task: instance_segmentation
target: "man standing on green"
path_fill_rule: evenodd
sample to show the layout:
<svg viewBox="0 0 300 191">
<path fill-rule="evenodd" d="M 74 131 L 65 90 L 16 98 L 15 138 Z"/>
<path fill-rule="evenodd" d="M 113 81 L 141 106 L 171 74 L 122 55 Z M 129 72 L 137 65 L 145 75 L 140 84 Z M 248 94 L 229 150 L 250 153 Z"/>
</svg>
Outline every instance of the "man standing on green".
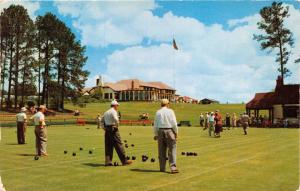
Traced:
<svg viewBox="0 0 300 191">
<path fill-rule="evenodd" d="M 34 119 L 35 130 L 36 142 L 36 155 L 39 156 L 48 156 L 47 151 L 47 130 L 45 121 L 45 117 L 44 113 L 46 112 L 46 108 L 44 105 L 40 105 L 38 109 L 38 112 L 31 117 Z"/>
<path fill-rule="evenodd" d="M 119 103 L 115 100 L 114 99 L 111 103 L 111 108 L 105 112 L 103 116 L 103 120 L 102 120 L 105 132 L 105 165 L 108 166 L 112 166 L 113 152 L 113 148 L 115 148 L 118 155 L 122 163 L 122 165 L 128 165 L 132 163 L 132 161 L 126 159 L 126 155 L 124 147 L 121 138 L 118 127 L 119 127 L 119 119 L 117 110 L 118 110 Z"/>
<path fill-rule="evenodd" d="M 245 111 L 241 118 L 242 126 L 244 131 L 244 135 L 247 135 L 247 129 L 249 126 L 250 118 Z"/>
<path fill-rule="evenodd" d="M 21 110 L 21 112 L 16 115 L 17 127 L 17 134 L 18 144 L 25 144 L 25 134 L 27 122 L 27 117 L 26 113 L 27 109 L 24 107 L 22 107 Z"/>
<path fill-rule="evenodd" d="M 214 132 L 215 121 L 214 118 L 214 114 L 215 113 L 211 112 L 209 118 L 208 117 L 209 125 L 209 136 L 211 137 L 212 136 L 212 132 Z"/>
<path fill-rule="evenodd" d="M 176 146 L 178 131 L 177 123 L 175 114 L 173 110 L 169 108 L 169 103 L 168 99 L 162 99 L 161 104 L 161 109 L 160 109 L 156 112 L 154 124 L 154 140 L 158 140 L 158 150 L 160 169 L 161 172 L 165 172 L 167 151 L 168 149 L 168 155 L 171 172 L 172 173 L 177 173 L 179 172 L 176 165 Z"/>
</svg>

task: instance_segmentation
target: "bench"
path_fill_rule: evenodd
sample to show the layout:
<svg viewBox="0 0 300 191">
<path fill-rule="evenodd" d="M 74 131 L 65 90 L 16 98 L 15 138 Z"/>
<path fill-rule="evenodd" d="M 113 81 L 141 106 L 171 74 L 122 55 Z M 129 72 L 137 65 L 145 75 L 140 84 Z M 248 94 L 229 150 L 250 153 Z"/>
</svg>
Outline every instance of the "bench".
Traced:
<svg viewBox="0 0 300 191">
<path fill-rule="evenodd" d="M 180 121 L 178 125 L 179 126 L 186 126 L 190 127 L 191 125 L 190 121 Z"/>
<path fill-rule="evenodd" d="M 86 120 L 84 119 L 78 118 L 76 122 L 77 125 L 83 125 L 83 127 L 86 123 Z"/>
</svg>

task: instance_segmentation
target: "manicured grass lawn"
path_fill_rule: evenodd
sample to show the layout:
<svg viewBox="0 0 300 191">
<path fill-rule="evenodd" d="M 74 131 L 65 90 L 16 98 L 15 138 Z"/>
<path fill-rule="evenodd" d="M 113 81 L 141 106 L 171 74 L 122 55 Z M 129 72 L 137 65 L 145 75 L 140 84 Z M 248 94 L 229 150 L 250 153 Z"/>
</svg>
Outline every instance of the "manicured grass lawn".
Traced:
<svg viewBox="0 0 300 191">
<path fill-rule="evenodd" d="M 207 132 L 198 127 L 181 127 L 178 143 L 178 165 L 180 173 L 175 175 L 158 172 L 158 162 L 141 162 L 141 155 L 146 154 L 150 157 L 157 157 L 157 146 L 153 138 L 151 127 L 120 127 L 122 139 L 128 141 L 129 145 L 133 143 L 135 147 L 127 149 L 127 154 L 137 156 L 137 160 L 131 166 L 109 167 L 104 167 L 104 148 L 103 131 L 98 129 L 94 126 L 49 126 L 48 131 L 48 148 L 49 156 L 35 161 L 31 155 L 35 153 L 33 127 L 29 128 L 27 132 L 27 145 L 16 145 L 16 139 L 15 128 L 2 128 L 2 139 L 0 143 L 0 172 L 4 185 L 8 191 L 78 191 L 86 190 L 91 191 L 108 190 L 137 191 L 158 190 L 221 191 L 219 190 L 234 191 L 246 190 L 251 191 L 295 191 L 299 186 L 299 129 L 268 129 L 250 128 L 248 136 L 244 136 L 241 129 L 225 130 L 220 139 L 208 137 Z M 184 151 L 198 152 L 198 157 L 184 156 L 180 155 Z M 88 154 L 88 150 L 95 148 L 93 154 Z M 73 151 L 77 151 L 77 157 L 72 156 Z M 120 163 L 115 153 L 114 160 Z M 79 147 L 83 147 L 84 151 L 79 151 Z M 68 150 L 68 154 L 63 154 L 64 150 Z"/>
</svg>

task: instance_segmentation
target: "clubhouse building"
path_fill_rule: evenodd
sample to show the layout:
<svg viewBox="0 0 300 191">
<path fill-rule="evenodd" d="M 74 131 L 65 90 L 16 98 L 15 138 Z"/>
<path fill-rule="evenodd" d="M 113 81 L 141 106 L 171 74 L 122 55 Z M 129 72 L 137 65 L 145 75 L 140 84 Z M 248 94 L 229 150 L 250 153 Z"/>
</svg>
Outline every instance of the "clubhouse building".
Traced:
<svg viewBox="0 0 300 191">
<path fill-rule="evenodd" d="M 292 124 L 299 125 L 299 118 L 300 120 L 299 111 L 300 106 L 299 101 L 299 84 L 290 84 L 286 85 L 283 83 L 283 79 L 279 76 L 277 80 L 276 87 L 274 92 L 256 93 L 254 98 L 246 104 L 246 109 L 248 114 L 254 112 L 254 114 L 257 118 L 259 115 L 259 110 L 267 110 L 269 113 L 269 119 L 271 123 L 276 123 L 281 120 L 286 119 Z"/>
<path fill-rule="evenodd" d="M 166 84 L 162 82 L 145 82 L 138 79 L 128 79 L 119 81 L 115 83 L 104 83 L 102 76 L 96 80 L 96 86 L 92 88 L 87 88 L 82 91 L 83 95 L 89 95 L 94 93 L 97 91 L 101 92 L 102 98 L 109 100 L 116 99 L 119 101 L 154 101 L 166 98 L 171 101 L 175 101 L 175 94 L 176 90 Z"/>
</svg>

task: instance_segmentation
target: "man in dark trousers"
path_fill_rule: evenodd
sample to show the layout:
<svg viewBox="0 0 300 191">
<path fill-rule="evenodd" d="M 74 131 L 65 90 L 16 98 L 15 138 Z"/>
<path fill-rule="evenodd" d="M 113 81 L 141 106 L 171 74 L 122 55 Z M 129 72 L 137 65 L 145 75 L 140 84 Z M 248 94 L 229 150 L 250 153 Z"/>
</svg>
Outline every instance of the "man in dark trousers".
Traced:
<svg viewBox="0 0 300 191">
<path fill-rule="evenodd" d="M 112 166 L 113 152 L 113 148 L 115 148 L 118 155 L 122 163 L 122 165 L 128 165 L 132 163 L 132 161 L 131 160 L 127 160 L 126 157 L 125 151 L 121 138 L 118 127 L 119 127 L 119 119 L 117 110 L 118 110 L 119 103 L 115 100 L 114 99 L 111 103 L 111 108 L 104 113 L 103 118 L 103 124 L 105 132 L 105 165 L 108 166 Z"/>
<path fill-rule="evenodd" d="M 24 107 L 22 107 L 21 110 L 21 112 L 16 115 L 17 127 L 17 134 L 18 144 L 25 144 L 25 135 L 27 123 L 27 117 L 26 113 L 27 109 Z"/>
</svg>

